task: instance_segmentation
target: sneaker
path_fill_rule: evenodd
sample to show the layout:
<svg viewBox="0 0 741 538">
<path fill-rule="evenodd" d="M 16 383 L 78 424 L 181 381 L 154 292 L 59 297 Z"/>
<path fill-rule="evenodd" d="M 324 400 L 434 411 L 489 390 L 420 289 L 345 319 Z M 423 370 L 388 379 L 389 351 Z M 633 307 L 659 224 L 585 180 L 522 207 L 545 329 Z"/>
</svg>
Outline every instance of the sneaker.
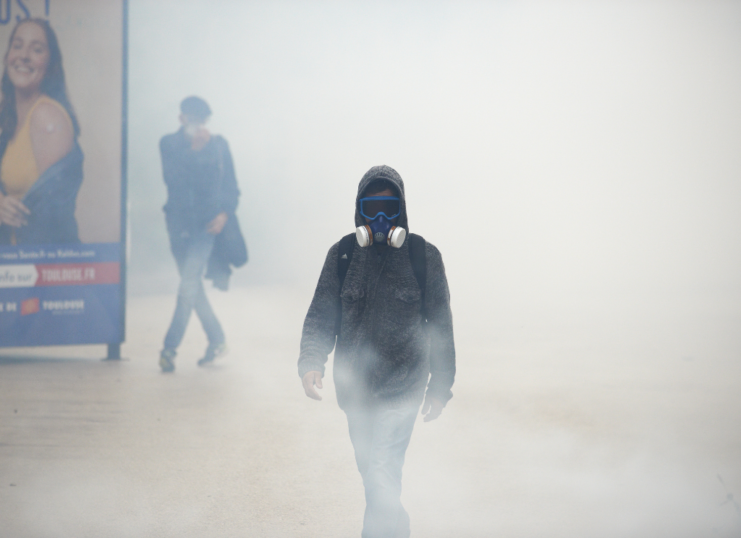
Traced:
<svg viewBox="0 0 741 538">
<path fill-rule="evenodd" d="M 197 362 L 198 366 L 203 366 L 213 362 L 215 359 L 224 355 L 227 353 L 227 348 L 225 343 L 221 343 L 219 344 L 209 344 L 206 350 L 204 357 Z"/>
<path fill-rule="evenodd" d="M 177 354 L 174 349 L 168 349 L 166 348 L 161 351 L 160 357 L 159 364 L 163 372 L 171 372 L 175 370 L 174 360 Z"/>
</svg>

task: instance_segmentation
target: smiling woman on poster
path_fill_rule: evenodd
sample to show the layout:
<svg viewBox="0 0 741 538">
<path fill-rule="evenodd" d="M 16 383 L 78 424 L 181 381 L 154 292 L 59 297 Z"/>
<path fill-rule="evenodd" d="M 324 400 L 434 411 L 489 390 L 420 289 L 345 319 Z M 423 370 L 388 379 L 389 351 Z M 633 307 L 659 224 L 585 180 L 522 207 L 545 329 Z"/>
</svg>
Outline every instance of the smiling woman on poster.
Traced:
<svg viewBox="0 0 741 538">
<path fill-rule="evenodd" d="M 82 181 L 82 166 L 83 156 L 78 144 L 79 126 L 68 98 L 60 48 L 55 33 L 45 19 L 26 19 L 17 24 L 11 35 L 8 49 L 4 57 L 4 71 L 1 84 L 2 98 L 0 107 L 0 244 L 42 244 L 79 242 L 77 223 L 74 215 L 77 195 Z"/>
</svg>

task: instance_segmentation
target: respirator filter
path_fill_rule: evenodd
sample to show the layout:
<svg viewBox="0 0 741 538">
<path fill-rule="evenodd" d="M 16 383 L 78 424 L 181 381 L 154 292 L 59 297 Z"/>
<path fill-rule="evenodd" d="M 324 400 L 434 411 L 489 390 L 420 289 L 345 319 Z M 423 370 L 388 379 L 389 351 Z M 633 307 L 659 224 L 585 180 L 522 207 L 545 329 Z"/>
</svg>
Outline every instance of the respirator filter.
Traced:
<svg viewBox="0 0 741 538">
<path fill-rule="evenodd" d="M 356 229 L 356 238 L 360 247 L 367 247 L 375 243 L 379 243 L 384 241 L 390 246 L 394 248 L 401 248 L 406 237 L 406 231 L 403 227 L 392 226 L 387 234 L 380 232 L 374 233 L 370 225 L 361 226 Z"/>
</svg>

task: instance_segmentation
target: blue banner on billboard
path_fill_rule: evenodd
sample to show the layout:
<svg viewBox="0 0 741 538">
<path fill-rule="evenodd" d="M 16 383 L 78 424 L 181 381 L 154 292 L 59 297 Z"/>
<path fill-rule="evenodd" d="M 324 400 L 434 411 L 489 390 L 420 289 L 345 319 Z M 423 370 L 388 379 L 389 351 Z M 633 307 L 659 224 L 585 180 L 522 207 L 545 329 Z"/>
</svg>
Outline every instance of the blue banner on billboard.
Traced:
<svg viewBox="0 0 741 538">
<path fill-rule="evenodd" d="M 108 343 L 122 341 L 120 244 L 113 243 L 64 246 L 55 245 L 0 247 L 0 346 L 15 346 Z"/>
</svg>

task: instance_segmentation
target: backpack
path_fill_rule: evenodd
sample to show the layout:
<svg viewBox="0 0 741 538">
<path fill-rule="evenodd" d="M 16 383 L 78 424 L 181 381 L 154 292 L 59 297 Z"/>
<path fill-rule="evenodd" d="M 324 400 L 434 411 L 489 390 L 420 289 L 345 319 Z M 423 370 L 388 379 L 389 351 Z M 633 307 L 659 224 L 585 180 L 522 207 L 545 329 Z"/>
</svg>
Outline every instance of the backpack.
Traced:
<svg viewBox="0 0 741 538">
<path fill-rule="evenodd" d="M 426 242 L 422 236 L 410 232 L 408 240 L 409 242 L 409 255 L 414 275 L 421 291 L 421 311 L 423 319 L 423 324 L 427 322 L 425 298 L 426 282 L 427 271 L 426 264 Z M 339 288 L 341 292 L 352 258 L 357 235 L 353 233 L 345 236 L 339 241 L 338 258 L 338 275 L 340 284 Z M 340 302 L 335 327 L 335 334 L 339 337 L 341 324 L 341 299 L 337 298 Z"/>
</svg>

